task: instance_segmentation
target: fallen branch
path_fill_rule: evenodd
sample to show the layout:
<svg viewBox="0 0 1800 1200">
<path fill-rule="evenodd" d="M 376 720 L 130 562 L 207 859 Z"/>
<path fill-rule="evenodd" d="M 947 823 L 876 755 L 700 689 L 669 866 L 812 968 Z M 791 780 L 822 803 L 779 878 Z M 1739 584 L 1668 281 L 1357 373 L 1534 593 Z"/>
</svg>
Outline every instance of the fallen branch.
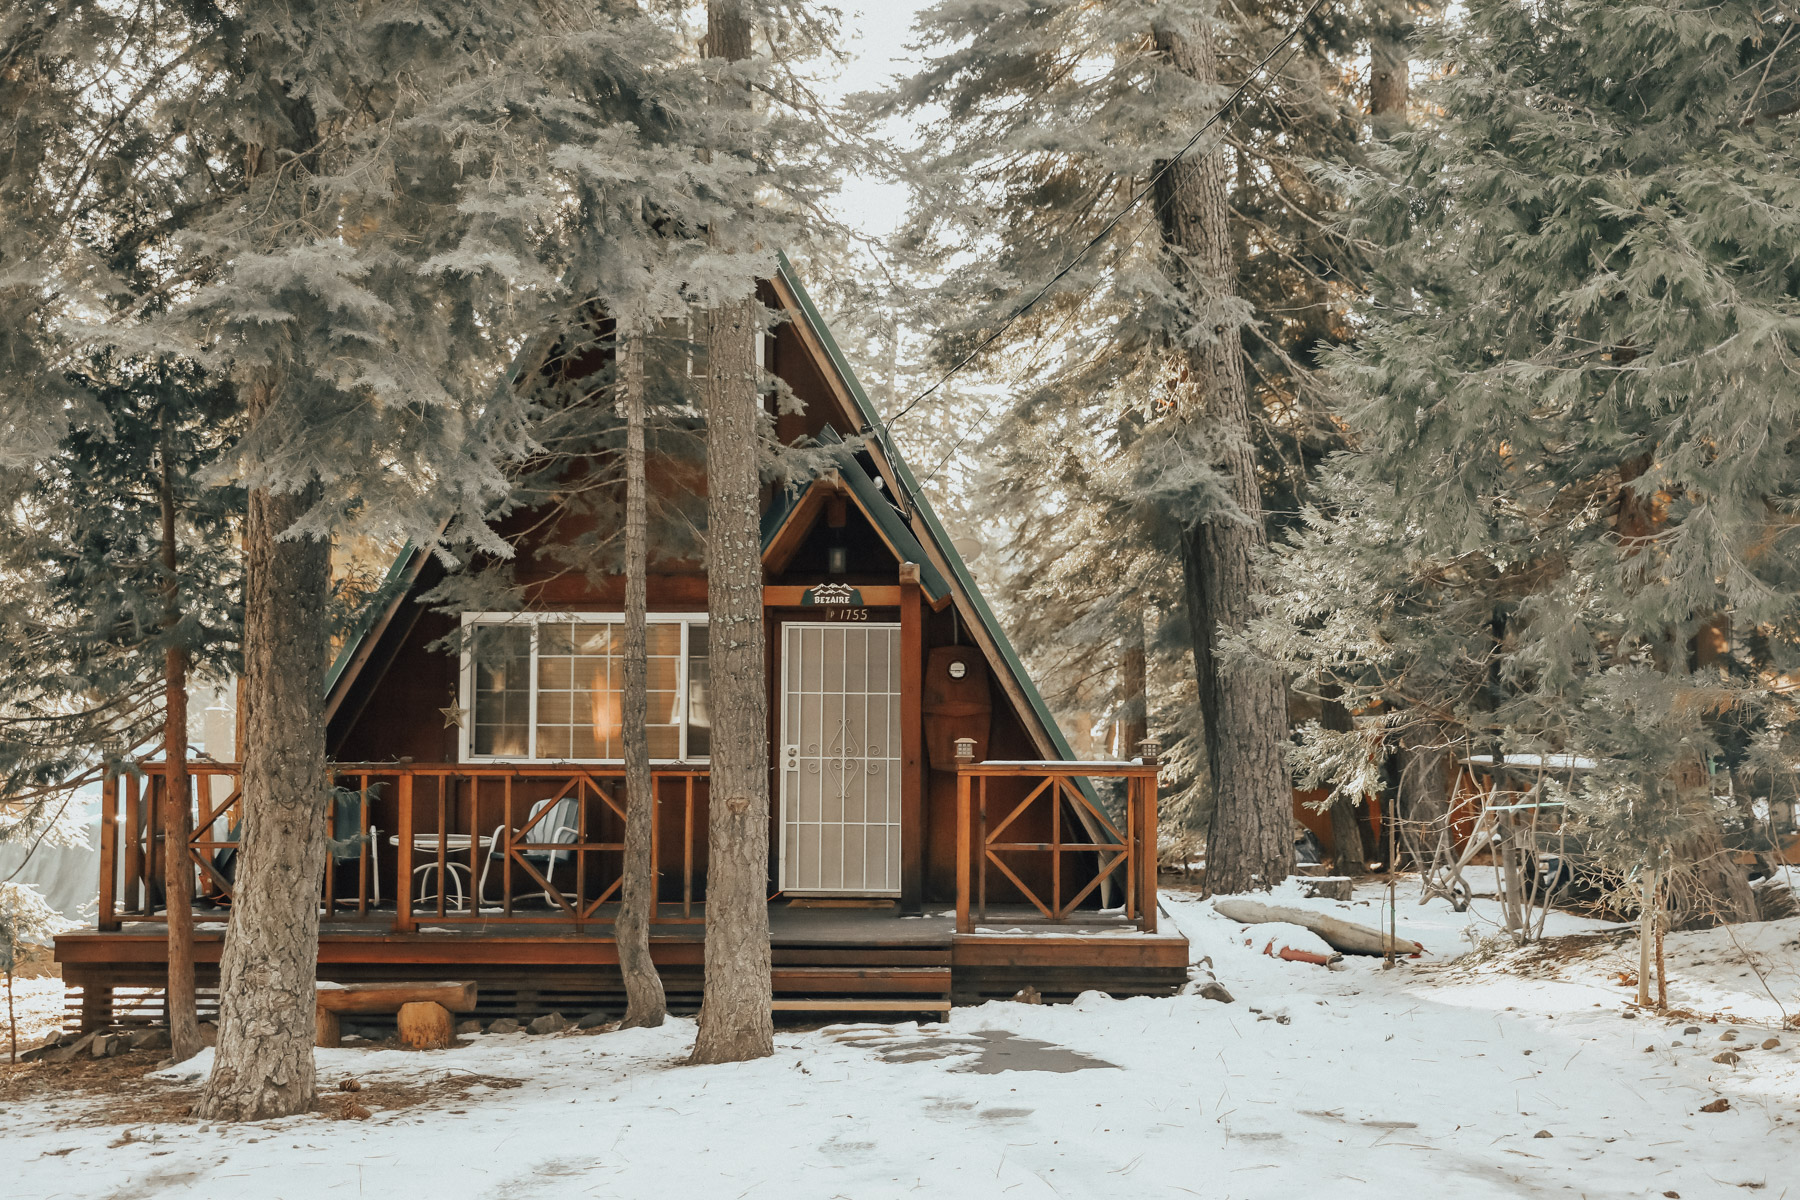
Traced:
<svg viewBox="0 0 1800 1200">
<path fill-rule="evenodd" d="M 1338 951 L 1349 954 L 1384 955 L 1390 951 L 1388 935 L 1380 930 L 1307 909 L 1272 905 L 1237 897 L 1226 897 L 1213 900 L 1214 910 L 1228 919 L 1247 924 L 1283 922 L 1302 926 L 1317 934 Z M 1417 955 L 1425 952 L 1421 943 L 1397 938 L 1392 947 L 1398 953 Z"/>
</svg>

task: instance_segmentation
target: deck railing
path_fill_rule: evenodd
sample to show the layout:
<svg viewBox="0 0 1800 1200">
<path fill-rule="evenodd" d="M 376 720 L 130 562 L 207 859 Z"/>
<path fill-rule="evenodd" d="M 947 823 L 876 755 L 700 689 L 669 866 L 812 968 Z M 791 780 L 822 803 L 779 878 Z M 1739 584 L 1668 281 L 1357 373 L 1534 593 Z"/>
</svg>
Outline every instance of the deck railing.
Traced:
<svg viewBox="0 0 1800 1200">
<path fill-rule="evenodd" d="M 335 797 L 321 817 L 333 839 L 319 887 L 322 921 L 364 921 L 390 910 L 395 932 L 412 933 L 421 924 L 610 925 L 623 880 L 624 770 L 605 766 L 342 763 L 330 765 Z M 1146 932 L 1156 930 L 1157 742 L 1142 743 L 1142 758 L 1127 762 L 973 761 L 973 742 L 959 742 L 957 806 L 956 923 L 962 933 L 987 914 L 990 877 L 1002 878 L 1049 921 L 1066 922 L 1101 888 L 1117 897 L 1116 909 Z M 165 762 L 143 762 L 136 771 L 108 778 L 103 789 L 98 926 L 163 921 L 161 850 L 171 802 Z M 656 801 L 652 854 L 657 870 L 655 922 L 698 922 L 704 871 L 703 767 L 666 767 L 652 771 Z M 227 908 L 234 886 L 242 797 L 238 764 L 196 761 L 188 765 L 189 843 L 202 907 Z M 1101 809 L 1080 780 L 1124 779 L 1123 829 Z M 1092 869 L 1073 869 L 1069 856 L 1092 855 Z M 1048 830 L 1047 840 L 1020 837 L 1025 828 Z M 665 840 L 679 838 L 679 855 Z"/>
<path fill-rule="evenodd" d="M 1096 890 L 1121 885 L 1123 915 L 1146 932 L 1155 932 L 1157 917 L 1157 793 L 1159 742 L 1142 741 L 1138 760 L 1099 762 L 1035 761 L 974 761 L 974 740 L 957 739 L 957 930 L 971 933 L 975 920 L 986 918 L 990 866 L 1050 921 L 1067 921 Z M 1126 782 L 1123 831 L 1095 804 L 1077 781 L 1119 777 Z M 1048 856 L 1048 897 L 1028 885 L 1014 865 L 1026 855 Z M 1008 833 L 1028 814 L 1048 808 L 1049 841 L 1026 841 Z M 1068 855 L 1094 855 L 1094 872 L 1078 890 L 1066 882 L 1071 874 L 1065 862 Z M 1016 787 L 990 811 L 990 780 L 1021 779 L 1032 785 L 1022 799 L 1016 799 Z M 1069 817 L 1085 837 L 1070 838 Z"/>
<path fill-rule="evenodd" d="M 331 843 L 321 880 L 320 909 L 324 922 L 362 920 L 391 903 L 395 931 L 412 933 L 420 922 L 589 925 L 610 923 L 622 882 L 625 805 L 622 767 L 378 763 L 332 763 L 333 801 L 322 813 Z M 117 930 L 124 922 L 162 922 L 162 849 L 172 801 L 166 762 L 142 762 L 137 771 L 109 777 L 103 786 L 98 927 Z M 697 921 L 696 828 L 704 829 L 704 800 L 695 794 L 706 767 L 654 769 L 653 861 L 658 864 L 654 920 L 664 923 Z M 188 765 L 187 803 L 193 824 L 188 844 L 202 906 L 228 907 L 234 884 L 242 801 L 239 764 L 196 761 Z M 662 845 L 666 831 L 681 839 L 678 867 Z"/>
</svg>

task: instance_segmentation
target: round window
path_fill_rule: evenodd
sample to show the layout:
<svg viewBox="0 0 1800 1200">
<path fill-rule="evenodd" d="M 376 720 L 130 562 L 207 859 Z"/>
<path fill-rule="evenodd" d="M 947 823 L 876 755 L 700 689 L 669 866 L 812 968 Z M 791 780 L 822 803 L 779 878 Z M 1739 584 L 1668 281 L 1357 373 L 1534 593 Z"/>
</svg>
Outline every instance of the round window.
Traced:
<svg viewBox="0 0 1800 1200">
<path fill-rule="evenodd" d="M 951 677 L 955 679 L 961 679 L 967 674 L 967 666 L 962 660 L 955 660 L 950 663 L 948 667 L 948 672 Z"/>
</svg>

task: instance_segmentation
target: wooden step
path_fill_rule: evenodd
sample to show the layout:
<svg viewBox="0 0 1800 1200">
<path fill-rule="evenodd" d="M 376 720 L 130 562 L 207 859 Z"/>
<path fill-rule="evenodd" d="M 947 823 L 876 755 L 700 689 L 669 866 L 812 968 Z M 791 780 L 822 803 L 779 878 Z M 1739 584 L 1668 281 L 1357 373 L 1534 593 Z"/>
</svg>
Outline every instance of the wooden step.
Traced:
<svg viewBox="0 0 1800 1200">
<path fill-rule="evenodd" d="M 948 1013 L 953 1006 L 949 999 L 920 997 L 915 999 L 866 998 L 854 999 L 777 998 L 772 1001 L 772 1011 L 783 1012 L 809 1011 L 824 1012 L 927 1012 Z"/>
<path fill-rule="evenodd" d="M 947 997 L 951 989 L 952 971 L 947 967 L 851 967 L 829 966 L 775 966 L 772 971 L 772 989 L 776 994 L 795 993 L 816 996 L 832 993 L 844 993 L 860 995 L 922 995 Z"/>
<path fill-rule="evenodd" d="M 772 947 L 772 961 L 777 968 L 808 966 L 852 967 L 940 967 L 948 969 L 953 961 L 953 947 L 947 943 L 941 946 L 876 947 L 807 947 L 776 945 Z"/>
</svg>

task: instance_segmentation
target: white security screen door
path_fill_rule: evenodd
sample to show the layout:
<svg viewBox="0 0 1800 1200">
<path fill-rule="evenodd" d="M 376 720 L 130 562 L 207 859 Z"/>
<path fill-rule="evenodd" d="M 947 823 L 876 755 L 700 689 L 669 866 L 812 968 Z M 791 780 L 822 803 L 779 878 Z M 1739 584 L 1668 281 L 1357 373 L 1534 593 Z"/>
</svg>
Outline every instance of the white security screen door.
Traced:
<svg viewBox="0 0 1800 1200">
<path fill-rule="evenodd" d="M 783 891 L 804 895 L 898 895 L 900 891 L 901 736 L 900 669 L 900 626 L 892 624 L 792 623 L 783 626 L 782 753 L 780 878 Z"/>
</svg>

